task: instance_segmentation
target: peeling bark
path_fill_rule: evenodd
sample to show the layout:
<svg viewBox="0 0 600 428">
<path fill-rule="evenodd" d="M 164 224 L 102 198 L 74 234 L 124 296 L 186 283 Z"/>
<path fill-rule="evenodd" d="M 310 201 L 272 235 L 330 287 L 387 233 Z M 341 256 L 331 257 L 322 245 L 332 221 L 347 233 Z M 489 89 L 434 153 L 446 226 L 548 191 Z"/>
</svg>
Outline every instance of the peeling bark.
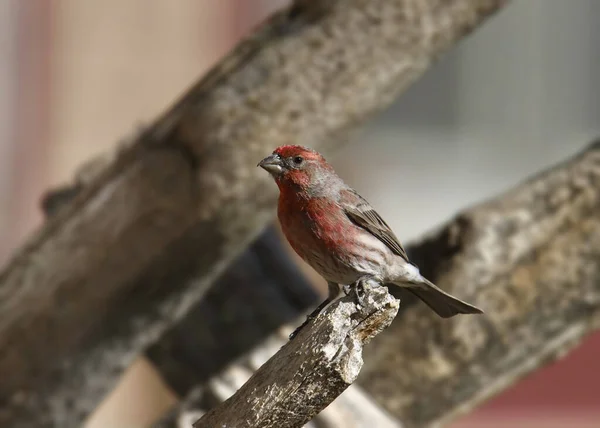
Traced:
<svg viewBox="0 0 600 428">
<path fill-rule="evenodd" d="M 288 342 L 288 335 L 292 332 L 291 328 L 283 327 L 275 334 L 270 337 L 248 355 L 198 387 L 190 390 L 181 404 L 153 427 L 155 428 L 189 428 L 209 410 L 221 403 L 230 397 L 247 382 L 255 371 Z M 356 384 L 352 384 L 336 399 L 313 419 L 304 425 L 305 428 L 373 428 L 401 428 L 400 424 L 384 411 L 363 391 Z"/>
<path fill-rule="evenodd" d="M 437 426 L 469 411 L 483 401 L 510 386 L 528 373 L 563 356 L 591 332 L 600 327 L 600 141 L 582 154 L 535 177 L 503 195 L 464 212 L 455 219 L 412 248 L 411 255 L 426 275 L 447 291 L 467 299 L 483 309 L 486 315 L 475 317 L 457 317 L 444 321 L 433 316 L 420 304 L 400 312 L 396 322 L 365 351 L 366 364 L 358 383 L 379 403 L 407 427 Z"/>
<path fill-rule="evenodd" d="M 327 406 L 355 380 L 363 366 L 362 353 L 364 345 L 388 326 L 398 312 L 399 302 L 390 296 L 385 287 L 378 286 L 374 288 L 366 288 L 364 306 L 357 306 L 352 295 L 338 300 L 325 309 L 316 319 L 300 331 L 298 335 L 258 369 L 240 389 L 223 403 L 210 410 L 194 424 L 194 428 L 211 428 L 219 426 L 267 428 L 286 428 L 301 427 Z"/>
</svg>

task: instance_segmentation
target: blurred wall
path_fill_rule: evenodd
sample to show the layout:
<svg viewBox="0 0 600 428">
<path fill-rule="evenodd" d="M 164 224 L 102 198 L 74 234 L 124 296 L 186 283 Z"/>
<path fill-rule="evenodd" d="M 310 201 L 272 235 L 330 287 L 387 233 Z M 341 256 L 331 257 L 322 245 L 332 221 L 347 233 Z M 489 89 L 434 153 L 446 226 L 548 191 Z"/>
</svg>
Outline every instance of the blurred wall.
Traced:
<svg viewBox="0 0 600 428">
<path fill-rule="evenodd" d="M 45 151 L 48 134 L 47 114 L 49 110 L 48 100 L 49 64 L 48 59 L 50 55 L 49 4 L 39 0 L 28 2 L 20 2 L 16 0 L 6 0 L 1 3 L 0 12 L 2 23 L 0 33 L 0 43 L 3 53 L 0 74 L 4 83 L 0 96 L 5 114 L 0 122 L 0 183 L 0 201 L 4 201 L 0 222 L 0 262 L 5 260 L 13 247 L 30 231 L 32 226 L 40 217 L 36 205 L 31 203 L 31 195 L 39 195 L 42 189 L 46 168 Z"/>
<path fill-rule="evenodd" d="M 10 193 L 12 170 L 13 145 L 9 143 L 14 139 L 15 135 L 14 119 L 16 114 L 15 107 L 17 73 L 15 60 L 17 53 L 16 39 L 17 25 L 15 13 L 15 0 L 0 2 L 0 57 L 5 59 L 4 65 L 0 67 L 0 236 L 6 236 L 9 217 L 6 207 L 10 204 Z M 2 250 L 0 250 L 0 259 L 2 259 Z"/>
<path fill-rule="evenodd" d="M 600 29 L 596 22 L 600 12 L 598 0 L 518 0 L 440 61 L 392 107 L 359 132 L 344 149 L 329 156 L 341 175 L 377 207 L 403 240 L 414 239 L 468 205 L 502 192 L 531 174 L 573 154 L 600 133 L 600 93 L 597 82 L 600 71 Z M 0 9 L 0 93 L 0 262 L 41 222 L 37 200 L 44 189 L 67 180 L 81 161 L 105 150 L 159 113 L 272 9 L 284 4 L 285 0 L 180 0 L 172 3 L 159 0 L 1 0 Z M 600 349 L 600 338 L 597 334 L 564 360 L 533 375 L 454 426 L 515 426 L 519 427 L 600 426 L 600 412 L 596 397 L 600 396 L 600 373 L 594 369 Z M 98 410 L 88 427 L 142 426 L 176 401 L 145 360 L 139 360 Z"/>
</svg>

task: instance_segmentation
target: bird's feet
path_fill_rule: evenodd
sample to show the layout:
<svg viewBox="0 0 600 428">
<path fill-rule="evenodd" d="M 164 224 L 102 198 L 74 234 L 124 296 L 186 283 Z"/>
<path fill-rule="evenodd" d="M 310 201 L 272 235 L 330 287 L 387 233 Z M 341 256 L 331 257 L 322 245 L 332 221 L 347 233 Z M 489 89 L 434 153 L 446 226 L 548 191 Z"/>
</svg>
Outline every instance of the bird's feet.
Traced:
<svg viewBox="0 0 600 428">
<path fill-rule="evenodd" d="M 366 290 L 370 288 L 374 284 L 379 285 L 379 282 L 373 277 L 369 276 L 365 276 L 360 278 L 352 284 L 343 286 L 343 290 L 346 295 L 350 295 L 352 293 L 355 300 L 357 304 L 361 306 L 365 306 L 365 298 Z"/>
<path fill-rule="evenodd" d="M 368 279 L 370 278 L 361 278 L 356 282 L 356 286 L 354 288 L 356 302 L 357 302 L 359 306 L 364 307 L 365 291 L 365 290 L 368 285 Z"/>
</svg>

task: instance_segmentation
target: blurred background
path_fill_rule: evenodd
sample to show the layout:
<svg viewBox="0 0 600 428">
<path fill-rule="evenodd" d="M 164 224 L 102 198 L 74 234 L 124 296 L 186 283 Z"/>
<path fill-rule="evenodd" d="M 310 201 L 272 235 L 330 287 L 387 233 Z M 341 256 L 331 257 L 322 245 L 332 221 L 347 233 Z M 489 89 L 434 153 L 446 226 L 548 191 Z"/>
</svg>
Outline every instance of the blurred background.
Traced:
<svg viewBox="0 0 600 428">
<path fill-rule="evenodd" d="M 389 109 L 356 133 L 348 145 L 329 157 L 342 176 L 374 205 L 404 241 L 415 239 L 465 207 L 501 193 L 532 174 L 574 154 L 600 134 L 600 2 L 596 0 L 517 0 L 453 50 Z M 287 3 L 281 0 L 29 0 L 0 0 L 0 263 L 5 263 L 10 255 L 42 221 L 39 203 L 41 193 L 72 178 L 75 168 L 90 157 L 109 149 L 139 126 L 152 120 L 271 11 Z M 596 369 L 600 347 L 600 335 L 594 335 L 565 359 L 537 372 L 455 424 L 453 428 L 482 427 L 600 427 L 600 370 Z M 178 400 L 166 389 L 148 362 L 140 358 L 89 421 L 88 428 L 145 426 Z"/>
</svg>

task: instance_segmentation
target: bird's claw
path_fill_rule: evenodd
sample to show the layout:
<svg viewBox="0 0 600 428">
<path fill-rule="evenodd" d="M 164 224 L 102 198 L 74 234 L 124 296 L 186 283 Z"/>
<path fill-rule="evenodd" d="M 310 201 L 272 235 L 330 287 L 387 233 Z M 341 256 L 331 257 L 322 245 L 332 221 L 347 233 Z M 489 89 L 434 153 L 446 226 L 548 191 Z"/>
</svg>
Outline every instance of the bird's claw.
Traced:
<svg viewBox="0 0 600 428">
<path fill-rule="evenodd" d="M 371 287 L 371 282 L 373 278 L 368 277 L 364 277 L 358 279 L 355 284 L 354 291 L 355 298 L 357 303 L 362 307 L 366 306 L 365 305 L 366 290 Z"/>
<path fill-rule="evenodd" d="M 364 286 L 363 281 L 359 280 L 352 285 L 343 285 L 343 291 L 347 297 L 349 295 L 352 293 L 354 298 L 359 305 L 363 307 L 364 301 Z"/>
<path fill-rule="evenodd" d="M 359 306 L 364 307 L 365 305 L 365 297 L 367 288 L 371 287 L 370 282 L 375 278 L 367 276 L 358 279 L 356 282 L 351 285 L 344 285 L 342 289 L 345 294 L 349 295 L 352 293 L 355 300 Z M 288 336 L 289 340 L 293 340 L 298 334 L 307 324 L 318 316 L 324 308 L 336 298 L 336 294 L 339 293 L 339 285 L 331 283 L 330 286 L 329 294 L 328 298 L 324 301 L 310 314 L 306 317 L 305 321 Z"/>
<path fill-rule="evenodd" d="M 355 289 L 355 297 L 358 304 L 362 307 L 364 306 L 365 292 L 365 283 L 362 279 L 357 282 Z"/>
</svg>

